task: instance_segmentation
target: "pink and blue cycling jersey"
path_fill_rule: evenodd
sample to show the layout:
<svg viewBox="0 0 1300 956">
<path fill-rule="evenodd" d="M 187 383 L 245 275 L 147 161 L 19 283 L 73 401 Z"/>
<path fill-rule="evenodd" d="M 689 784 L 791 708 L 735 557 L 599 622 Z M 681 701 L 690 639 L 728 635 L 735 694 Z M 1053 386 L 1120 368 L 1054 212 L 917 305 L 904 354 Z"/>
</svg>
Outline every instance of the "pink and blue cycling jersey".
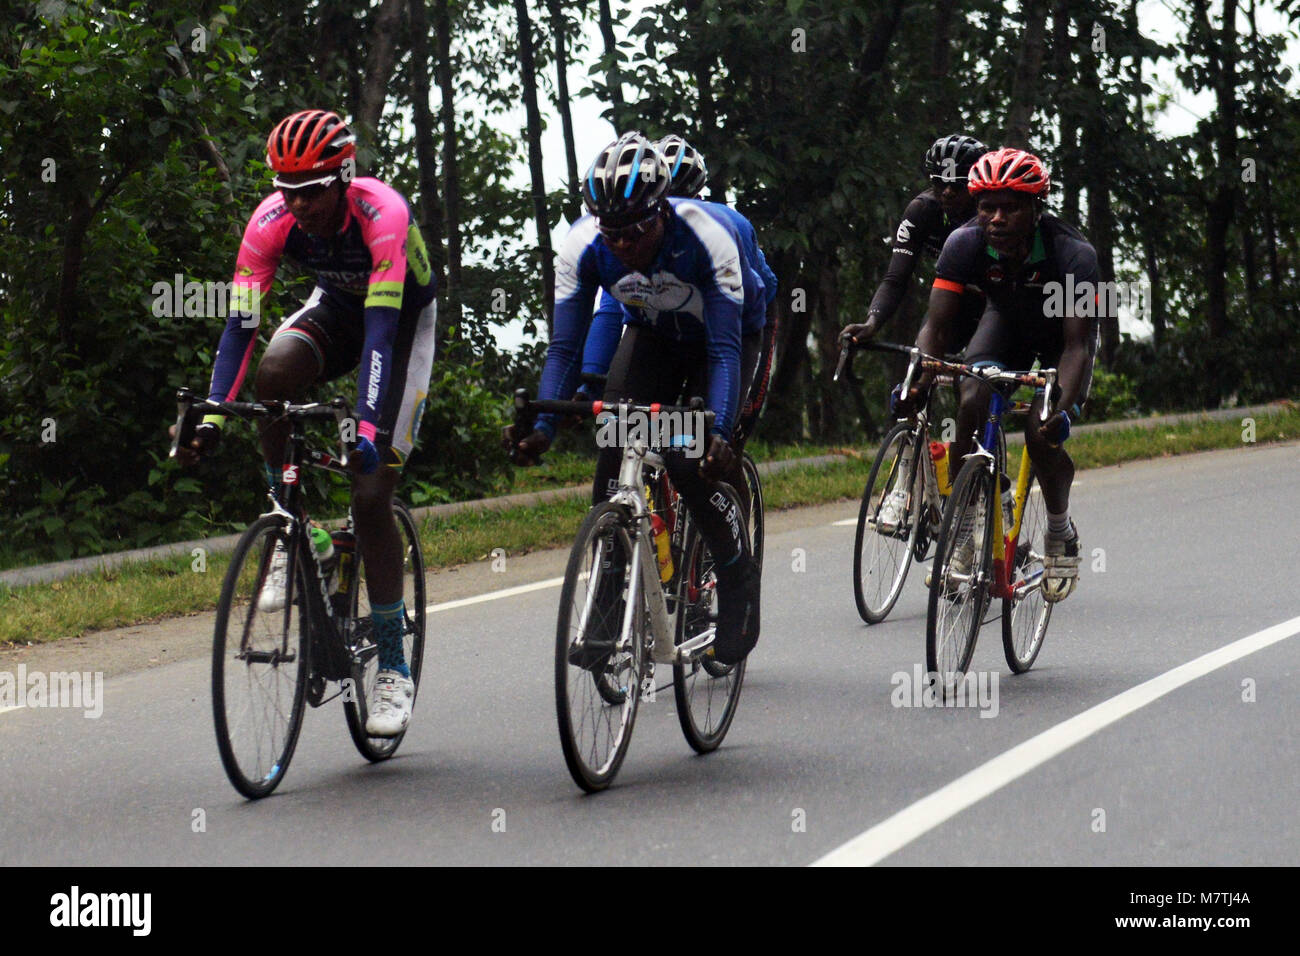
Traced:
<svg viewBox="0 0 1300 956">
<path fill-rule="evenodd" d="M 406 198 L 374 177 L 352 179 L 347 188 L 347 209 L 343 226 L 334 236 L 312 236 L 298 225 L 278 190 L 258 205 L 246 228 L 237 259 L 232 308 L 219 345 L 209 395 L 214 400 L 235 400 L 246 375 L 255 345 L 263 302 L 269 293 L 282 257 L 305 271 L 315 272 L 321 297 L 342 314 L 353 314 L 365 330 L 358 384 L 358 434 L 373 441 L 393 365 L 392 350 L 402 312 L 423 310 L 435 297 L 436 285 L 424 243 Z"/>
</svg>

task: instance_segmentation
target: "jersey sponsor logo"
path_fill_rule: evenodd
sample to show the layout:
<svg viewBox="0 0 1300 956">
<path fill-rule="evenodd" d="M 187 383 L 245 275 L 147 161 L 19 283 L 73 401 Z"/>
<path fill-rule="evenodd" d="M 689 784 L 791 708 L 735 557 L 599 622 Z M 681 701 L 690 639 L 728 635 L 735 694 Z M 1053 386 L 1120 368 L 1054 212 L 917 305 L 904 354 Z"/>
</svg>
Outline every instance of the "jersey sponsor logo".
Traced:
<svg viewBox="0 0 1300 956">
<path fill-rule="evenodd" d="M 910 230 L 916 226 L 904 217 L 898 228 L 896 235 L 896 241 L 901 243 L 910 241 Z"/>
<path fill-rule="evenodd" d="M 354 200 L 361 213 L 371 220 L 376 221 L 381 218 L 381 214 L 379 210 L 365 200 L 359 197 L 354 197 Z"/>
<path fill-rule="evenodd" d="M 382 273 L 387 271 L 392 268 L 393 264 L 391 260 L 387 259 L 382 259 L 375 267 L 373 271 L 376 273 Z"/>
<path fill-rule="evenodd" d="M 264 227 L 270 223 L 284 216 L 288 212 L 287 205 L 283 204 L 278 204 L 258 219 L 256 224 L 259 228 Z"/>
<path fill-rule="evenodd" d="M 696 287 L 683 281 L 671 273 L 660 272 L 649 278 L 640 273 L 631 273 L 617 281 L 610 289 L 611 294 L 619 301 L 631 307 L 642 309 L 648 318 L 654 320 L 661 312 L 686 312 L 699 318 L 703 318 L 703 298 Z"/>
<path fill-rule="evenodd" d="M 253 269 L 245 264 L 237 267 L 237 274 L 244 277 L 249 277 L 253 275 Z"/>
<path fill-rule="evenodd" d="M 895 246 L 892 250 L 892 254 L 903 254 L 911 256 L 915 255 L 914 251 L 904 247 Z"/>
<path fill-rule="evenodd" d="M 1000 266 L 995 265 L 989 268 L 986 273 L 988 281 L 996 284 L 1005 281 L 1005 273 Z"/>
</svg>

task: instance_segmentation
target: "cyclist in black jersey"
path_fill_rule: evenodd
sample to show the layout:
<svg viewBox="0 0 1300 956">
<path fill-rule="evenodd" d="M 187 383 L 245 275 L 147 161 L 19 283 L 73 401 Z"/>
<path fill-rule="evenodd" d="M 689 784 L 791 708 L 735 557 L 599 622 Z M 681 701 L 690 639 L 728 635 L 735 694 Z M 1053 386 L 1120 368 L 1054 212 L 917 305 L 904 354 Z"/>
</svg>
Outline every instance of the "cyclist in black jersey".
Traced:
<svg viewBox="0 0 1300 956">
<path fill-rule="evenodd" d="M 988 150 L 984 143 L 969 135 L 953 134 L 938 138 L 927 151 L 924 166 L 932 184 L 908 204 L 895 233 L 890 264 L 871 301 L 866 323 L 847 325 L 843 331 L 859 343 L 870 340 L 891 320 L 905 297 L 920 257 L 936 258 L 952 231 L 975 215 L 975 202 L 967 188 L 967 178 L 972 164 Z M 954 349 L 959 350 L 974 332 L 984 308 L 983 295 L 972 288 L 962 300 L 962 309 L 958 318 Z"/>
<path fill-rule="evenodd" d="M 1088 393 L 1100 319 L 1107 298 L 1100 294 L 1096 251 L 1074 227 L 1043 210 L 1051 179 L 1039 159 L 1024 151 L 1005 147 L 985 154 L 972 168 L 968 187 L 977 200 L 976 218 L 950 235 L 940 255 L 925 321 L 916 343 L 926 353 L 941 354 L 950 347 L 963 291 L 973 283 L 987 295 L 987 308 L 965 352 L 969 364 L 1028 369 L 1037 358 L 1043 366 L 1059 368 L 1057 395 L 1036 397 L 1026 425 L 1026 443 L 1048 512 L 1044 596 L 1049 602 L 1065 599 L 1076 587 L 1080 539 L 1067 507 L 1075 466 L 1062 445 Z M 987 415 L 988 390 L 975 380 L 965 379 L 962 384 L 957 434 L 950 451 L 950 459 L 959 462 L 970 449 L 973 434 Z M 897 404 L 899 414 L 909 414 L 934 377 L 927 372 Z M 1051 415 L 1040 424 L 1037 413 L 1043 401 L 1050 401 Z"/>
</svg>

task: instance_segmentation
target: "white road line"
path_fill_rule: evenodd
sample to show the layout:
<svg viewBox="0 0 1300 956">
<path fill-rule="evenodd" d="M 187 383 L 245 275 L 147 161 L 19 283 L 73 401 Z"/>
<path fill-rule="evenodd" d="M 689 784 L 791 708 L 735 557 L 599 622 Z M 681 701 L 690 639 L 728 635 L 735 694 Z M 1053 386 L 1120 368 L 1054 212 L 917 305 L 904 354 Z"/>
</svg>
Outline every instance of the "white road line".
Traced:
<svg viewBox="0 0 1300 956">
<path fill-rule="evenodd" d="M 890 817 L 814 862 L 815 866 L 872 866 L 962 811 L 1097 732 L 1189 682 L 1259 650 L 1300 633 L 1300 616 L 1242 638 L 1161 674 L 1051 728 L 1000 755 Z"/>
<path fill-rule="evenodd" d="M 13 711 L 25 709 L 25 705 L 19 705 L 13 706 L 0 708 L 0 715 Z"/>
<path fill-rule="evenodd" d="M 558 577 L 533 583 L 500 590 L 474 596 L 426 606 L 426 613 L 434 613 L 518 595 L 561 585 L 565 579 Z"/>
</svg>

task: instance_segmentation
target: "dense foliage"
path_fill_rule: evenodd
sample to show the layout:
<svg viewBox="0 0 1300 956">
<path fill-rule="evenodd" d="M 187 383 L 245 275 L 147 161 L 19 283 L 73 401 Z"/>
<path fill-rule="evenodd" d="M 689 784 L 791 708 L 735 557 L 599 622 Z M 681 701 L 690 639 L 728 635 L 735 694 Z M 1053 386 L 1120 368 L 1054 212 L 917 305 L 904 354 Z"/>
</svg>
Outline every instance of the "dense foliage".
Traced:
<svg viewBox="0 0 1300 956">
<path fill-rule="evenodd" d="M 5 564 L 145 544 L 239 524 L 259 505 L 253 436 L 234 434 L 204 472 L 185 475 L 164 457 L 176 386 L 204 387 L 223 320 L 214 314 L 158 314 L 156 284 L 227 281 L 245 217 L 270 188 L 262 157 L 265 132 L 284 113 L 325 103 L 352 117 L 362 136 L 362 171 L 383 177 L 415 202 L 440 276 L 440 353 L 419 447 L 407 471 L 407 494 L 419 503 L 474 497 L 506 468 L 495 442 L 513 387 L 533 383 L 545 348 L 545 245 L 535 239 L 574 207 L 564 181 L 521 186 L 535 130 L 524 131 L 520 105 L 536 87 L 542 118 L 554 124 L 569 106 L 554 66 L 565 55 L 617 127 L 683 133 L 708 156 L 713 198 L 731 200 L 752 219 L 782 285 L 779 360 L 764 438 L 851 441 L 874 429 L 892 369 L 861 357 L 852 387 L 831 386 L 839 327 L 862 316 L 887 259 L 886 238 L 920 181 L 920 155 L 936 135 L 958 130 L 1040 151 L 1054 168 L 1053 210 L 1078 224 L 1098 248 L 1106 277 L 1146 284 L 1142 313 L 1154 332 L 1139 342 L 1105 327 L 1093 415 L 1220 405 L 1291 395 L 1300 376 L 1298 254 L 1300 116 L 1288 54 L 1300 10 L 1226 1 L 1170 0 L 1182 29 L 1176 45 L 1154 43 L 1131 1 L 680 0 L 667 3 L 599 3 L 514 4 L 499 0 L 286 0 L 237 4 L 46 1 L 8 6 L 0 18 L 0 457 Z M 1213 106 L 1188 134 L 1169 138 L 1154 123 L 1170 94 L 1209 92 Z M 310 279 L 282 273 L 261 337 L 303 297 Z M 496 347 L 492 324 L 522 320 L 531 340 L 515 354 Z M 924 311 L 919 290 L 890 336 L 910 339 Z M 583 35 L 600 19 L 600 49 L 586 50 Z"/>
</svg>

